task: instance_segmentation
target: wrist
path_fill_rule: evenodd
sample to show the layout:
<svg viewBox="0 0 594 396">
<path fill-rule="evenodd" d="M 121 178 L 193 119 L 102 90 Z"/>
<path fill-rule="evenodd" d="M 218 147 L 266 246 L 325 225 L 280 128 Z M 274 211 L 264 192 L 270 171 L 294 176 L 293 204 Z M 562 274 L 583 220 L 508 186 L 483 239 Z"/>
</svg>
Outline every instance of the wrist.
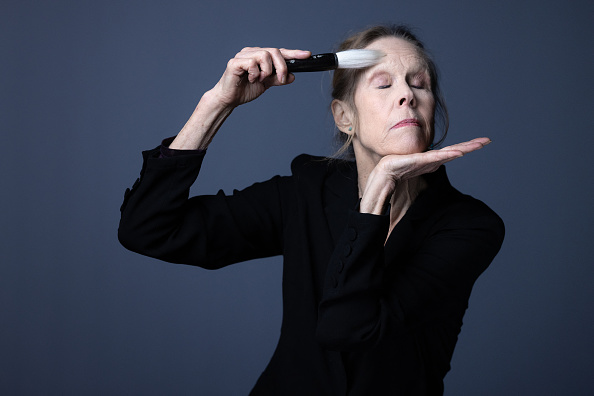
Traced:
<svg viewBox="0 0 594 396">
<path fill-rule="evenodd" d="M 236 106 L 231 105 L 225 99 L 222 93 L 219 88 L 219 84 L 208 91 L 205 92 L 201 98 L 198 106 L 202 106 L 215 114 L 230 114 Z"/>
<path fill-rule="evenodd" d="M 360 209 L 360 213 L 383 214 L 390 201 L 396 187 L 393 179 L 386 177 L 380 177 L 386 175 L 379 175 L 370 175 L 361 198 Z"/>
<path fill-rule="evenodd" d="M 211 90 L 204 93 L 190 118 L 170 146 L 170 148 L 180 150 L 206 150 L 220 127 L 231 113 L 234 107 L 226 105 L 219 100 L 215 92 Z"/>
</svg>

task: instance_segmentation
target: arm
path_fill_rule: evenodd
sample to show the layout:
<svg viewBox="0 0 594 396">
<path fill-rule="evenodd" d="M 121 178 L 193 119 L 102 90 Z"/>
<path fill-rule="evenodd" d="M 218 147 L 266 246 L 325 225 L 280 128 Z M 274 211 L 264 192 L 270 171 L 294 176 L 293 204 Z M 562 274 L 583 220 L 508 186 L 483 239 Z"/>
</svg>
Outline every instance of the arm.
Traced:
<svg viewBox="0 0 594 396">
<path fill-rule="evenodd" d="M 263 183 L 257 183 L 241 191 L 234 191 L 232 195 L 226 195 L 221 191 L 215 195 L 193 197 L 188 199 L 190 187 L 198 175 L 204 154 L 195 153 L 167 158 L 159 158 L 159 149 L 143 152 L 144 162 L 140 178 L 131 190 L 127 190 L 121 213 L 118 237 L 122 245 L 132 251 L 169 262 L 196 265 L 204 268 L 215 269 L 230 264 L 255 258 L 281 254 L 284 216 L 282 196 L 291 196 L 292 181 L 287 177 L 275 177 Z"/>
<path fill-rule="evenodd" d="M 245 48 L 229 61 L 226 69 L 221 78 L 214 88 L 204 94 L 195 109 L 192 115 L 170 146 L 171 149 L 184 150 L 206 149 L 221 126 L 232 111 L 236 107 L 256 99 L 272 86 L 291 84 L 295 78 L 292 74 L 288 74 L 285 59 L 299 59 L 306 58 L 311 55 L 309 51 L 292 50 L 267 48 Z"/>
<path fill-rule="evenodd" d="M 125 195 L 118 234 L 121 243 L 130 250 L 167 261 L 200 265 L 209 268 L 219 267 L 237 261 L 278 253 L 278 238 L 270 238 L 270 245 L 258 235 L 280 235 L 278 228 L 280 216 L 279 189 L 280 177 L 228 197 L 221 193 L 213 197 L 199 197 L 188 199 L 189 191 L 199 172 L 205 150 L 225 120 L 230 115 L 234 108 L 257 98 L 272 86 L 289 84 L 294 81 L 294 76 L 287 73 L 285 59 L 309 57 L 310 53 L 306 51 L 253 48 L 246 48 L 229 61 L 225 72 L 214 88 L 204 94 L 191 117 L 168 148 L 176 150 L 201 150 L 202 152 L 188 151 L 187 155 L 177 155 L 173 158 L 159 158 L 158 150 L 145 152 L 141 176 L 134 185 Z"/>
<path fill-rule="evenodd" d="M 397 262 L 386 263 L 384 245 L 390 229 L 390 215 L 382 215 L 399 183 L 436 170 L 440 165 L 484 146 L 490 140 L 482 138 L 434 151 L 409 155 L 393 155 L 384 157 L 368 176 L 360 205 L 360 213 L 352 212 L 349 217 L 349 225 L 336 247 L 328 268 L 323 297 L 319 307 L 318 340 L 325 346 L 335 349 L 347 349 L 375 341 L 445 315 L 462 317 L 474 281 L 489 264 L 499 249 L 503 238 L 503 226 L 499 217 L 483 205 L 472 204 L 445 217 L 449 221 L 438 226 L 430 236 L 403 234 L 402 228 L 395 227 L 396 237 L 411 244 L 423 242 L 410 257 L 400 255 Z"/>
<path fill-rule="evenodd" d="M 407 155 L 388 155 L 382 158 L 371 172 L 364 186 L 360 207 L 360 213 L 369 213 L 378 215 L 383 213 L 399 184 L 425 174 L 434 172 L 442 165 L 466 154 L 480 149 L 491 142 L 489 138 L 478 138 L 470 141 L 461 143 L 435 150 Z"/>
<path fill-rule="evenodd" d="M 410 239 L 420 234 L 410 235 L 411 229 L 396 229 L 399 238 L 405 238 L 410 250 L 407 254 L 399 254 L 397 259 L 386 262 L 384 243 L 388 230 L 389 220 L 387 215 L 374 215 L 351 212 L 347 228 L 339 241 L 329 264 L 322 299 L 320 304 L 317 337 L 320 343 L 329 349 L 348 350 L 359 347 L 375 345 L 385 339 L 424 325 L 439 326 L 438 322 L 446 317 L 460 319 L 465 309 L 474 282 L 490 263 L 500 248 L 503 238 L 503 225 L 500 219 L 481 203 L 474 201 L 469 204 L 451 208 L 450 213 L 431 226 L 431 233 L 421 242 Z"/>
</svg>

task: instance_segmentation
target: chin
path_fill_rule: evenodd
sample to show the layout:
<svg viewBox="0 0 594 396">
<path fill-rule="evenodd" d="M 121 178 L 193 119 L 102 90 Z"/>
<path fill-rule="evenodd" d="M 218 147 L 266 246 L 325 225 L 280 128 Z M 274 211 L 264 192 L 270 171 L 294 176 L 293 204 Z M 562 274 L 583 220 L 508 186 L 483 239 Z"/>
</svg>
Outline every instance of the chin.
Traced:
<svg viewBox="0 0 594 396">
<path fill-rule="evenodd" d="M 416 139 L 414 141 L 404 142 L 398 145 L 395 145 L 394 150 L 390 150 L 390 154 L 404 155 L 424 152 L 427 150 L 428 144 L 424 141 L 420 141 Z"/>
<path fill-rule="evenodd" d="M 393 154 L 402 154 L 400 155 L 419 153 L 426 151 L 429 144 L 426 139 L 424 135 L 418 131 L 413 132 L 415 133 L 409 133 L 405 134 L 395 141 L 394 147 L 395 151 Z"/>
</svg>

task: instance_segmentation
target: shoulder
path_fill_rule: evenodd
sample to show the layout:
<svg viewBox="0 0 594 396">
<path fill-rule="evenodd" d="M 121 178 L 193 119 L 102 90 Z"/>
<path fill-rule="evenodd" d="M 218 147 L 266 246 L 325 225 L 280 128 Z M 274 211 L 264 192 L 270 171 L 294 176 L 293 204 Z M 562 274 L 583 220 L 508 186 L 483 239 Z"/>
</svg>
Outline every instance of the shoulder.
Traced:
<svg viewBox="0 0 594 396">
<path fill-rule="evenodd" d="M 337 172 L 345 172 L 349 173 L 355 170 L 355 166 L 354 162 L 341 159 L 319 156 L 315 156 L 307 154 L 301 154 L 295 157 L 291 163 L 291 170 L 294 175 L 325 175 Z"/>
<path fill-rule="evenodd" d="M 300 174 L 305 173 L 312 172 L 316 173 L 321 171 L 325 172 L 330 166 L 332 160 L 326 157 L 321 156 L 317 156 L 306 154 L 300 154 L 292 160 L 291 165 L 291 171 L 295 174 Z"/>
<path fill-rule="evenodd" d="M 500 216 L 482 201 L 469 195 L 461 193 L 450 184 L 443 166 L 432 178 L 433 185 L 428 189 L 427 193 L 420 196 L 419 204 L 415 211 L 421 216 L 426 215 L 430 219 L 429 223 L 433 224 L 434 229 L 447 230 L 473 230 L 486 232 L 495 241 L 503 242 L 505 231 L 504 223 Z"/>
<path fill-rule="evenodd" d="M 501 217 L 486 204 L 480 200 L 469 195 L 460 193 L 456 189 L 457 195 L 445 206 L 439 223 L 443 230 L 447 230 L 451 235 L 455 235 L 457 239 L 463 240 L 467 242 L 473 241 L 477 246 L 481 246 L 486 252 L 492 252 L 493 256 L 498 252 L 503 243 L 505 235 L 505 226 Z"/>
<path fill-rule="evenodd" d="M 480 200 L 466 194 L 458 193 L 456 199 L 452 200 L 446 208 L 444 215 L 451 222 L 461 222 L 473 224 L 478 227 L 483 227 L 487 226 L 503 236 L 504 232 L 504 223 L 500 216 L 486 204 Z"/>
<path fill-rule="evenodd" d="M 291 171 L 293 176 L 300 180 L 308 180 L 322 182 L 330 176 L 335 174 L 339 174 L 351 177 L 356 170 L 354 162 L 338 159 L 320 156 L 315 156 L 307 154 L 300 154 L 291 161 Z"/>
<path fill-rule="evenodd" d="M 336 210 L 345 212 L 349 209 L 355 207 L 358 199 L 357 186 L 357 174 L 354 162 L 339 159 L 301 154 L 292 161 L 291 168 L 292 174 L 291 178 L 294 183 L 297 195 L 302 199 L 315 206 L 320 204 L 326 207 L 332 207 Z"/>
<path fill-rule="evenodd" d="M 305 172 L 308 170 L 324 168 L 327 163 L 325 157 L 309 155 L 310 154 L 300 154 L 292 160 L 291 165 L 291 170 L 293 174 L 298 173 Z"/>
</svg>

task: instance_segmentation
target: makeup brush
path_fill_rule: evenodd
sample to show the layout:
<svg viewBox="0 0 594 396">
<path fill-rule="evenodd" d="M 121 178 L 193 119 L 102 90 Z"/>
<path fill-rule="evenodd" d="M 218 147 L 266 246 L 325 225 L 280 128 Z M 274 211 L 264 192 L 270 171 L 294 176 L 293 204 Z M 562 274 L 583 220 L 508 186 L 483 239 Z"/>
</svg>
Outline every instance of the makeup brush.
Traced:
<svg viewBox="0 0 594 396">
<path fill-rule="evenodd" d="M 378 63 L 380 59 L 384 55 L 381 51 L 365 49 L 352 49 L 334 53 L 327 53 L 314 55 L 306 59 L 296 59 L 286 60 L 288 71 L 292 73 L 297 72 L 311 72 L 333 70 L 339 68 L 364 68 L 372 66 Z"/>
</svg>

